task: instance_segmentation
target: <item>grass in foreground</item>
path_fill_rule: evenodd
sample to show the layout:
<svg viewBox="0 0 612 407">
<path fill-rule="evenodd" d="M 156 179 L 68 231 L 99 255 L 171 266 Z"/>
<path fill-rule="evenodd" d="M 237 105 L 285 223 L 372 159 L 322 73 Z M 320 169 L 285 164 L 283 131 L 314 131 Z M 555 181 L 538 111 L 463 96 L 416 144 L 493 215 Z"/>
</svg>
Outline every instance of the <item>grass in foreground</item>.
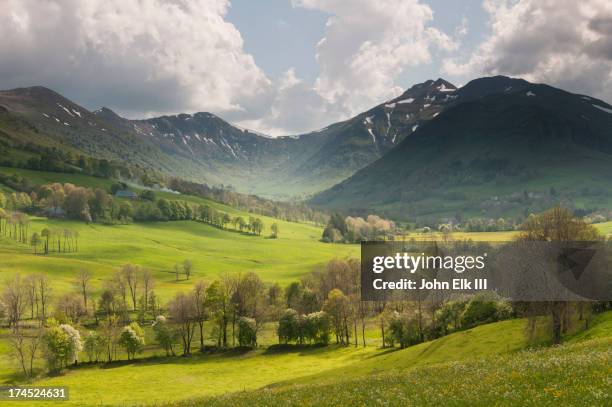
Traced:
<svg viewBox="0 0 612 407">
<path fill-rule="evenodd" d="M 612 404 L 610 391 L 612 346 L 612 338 L 603 338 L 546 349 L 525 351 L 464 362 L 451 362 L 408 370 L 400 373 L 388 373 L 325 385 L 297 386 L 278 389 L 265 389 L 182 403 L 181 406 L 269 406 L 273 405 L 292 406 L 348 405 L 389 406 L 457 406 L 528 405 L 539 406 L 580 405 L 603 406 Z"/>
<path fill-rule="evenodd" d="M 424 344 L 403 350 L 386 350 L 371 346 L 365 348 L 343 347 L 301 348 L 261 349 L 245 353 L 240 352 L 212 355 L 195 355 L 190 358 L 162 358 L 132 363 L 120 363 L 107 366 L 85 366 L 67 371 L 65 375 L 38 380 L 33 383 L 39 386 L 63 385 L 70 388 L 72 404 L 85 405 L 100 403 L 105 405 L 174 402 L 191 398 L 217 396 L 225 393 L 256 389 L 271 385 L 283 386 L 295 383 L 334 383 L 340 379 L 366 377 L 375 373 L 404 370 L 413 366 L 498 355 L 516 351 L 527 345 L 523 337 L 525 320 L 515 320 L 481 326 L 468 331 L 459 332 Z"/>
</svg>

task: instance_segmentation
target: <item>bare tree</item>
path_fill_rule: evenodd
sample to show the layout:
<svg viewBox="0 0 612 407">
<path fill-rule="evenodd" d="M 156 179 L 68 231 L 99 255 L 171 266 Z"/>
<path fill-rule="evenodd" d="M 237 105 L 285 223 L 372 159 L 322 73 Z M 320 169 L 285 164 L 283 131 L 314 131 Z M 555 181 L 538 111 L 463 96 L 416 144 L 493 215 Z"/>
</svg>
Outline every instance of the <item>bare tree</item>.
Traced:
<svg viewBox="0 0 612 407">
<path fill-rule="evenodd" d="M 7 318 L 9 327 L 11 327 L 15 330 L 18 330 L 20 321 L 27 304 L 26 291 L 20 275 L 15 275 L 12 279 L 8 280 L 2 293 L 2 300 L 6 308 Z"/>
<path fill-rule="evenodd" d="M 183 271 L 187 280 L 189 279 L 193 269 L 193 265 L 191 261 L 187 259 L 183 261 Z"/>
<path fill-rule="evenodd" d="M 30 314 L 31 320 L 38 316 L 38 306 L 37 285 L 36 281 L 37 279 L 36 275 L 28 275 L 24 280 L 24 289 L 26 294 L 27 302 L 30 307 Z"/>
<path fill-rule="evenodd" d="M 191 352 L 191 343 L 193 338 L 195 325 L 195 313 L 194 296 L 183 293 L 179 293 L 169 302 L 168 309 L 171 318 L 177 325 L 179 335 L 182 341 L 183 351 L 183 355 L 189 355 Z"/>
<path fill-rule="evenodd" d="M 44 324 L 46 321 L 49 301 L 50 301 L 52 291 L 50 283 L 48 279 L 45 275 L 38 275 L 37 280 L 38 298 L 40 302 L 40 310 L 41 324 Z"/>
<path fill-rule="evenodd" d="M 39 352 L 40 345 L 42 341 L 42 329 L 36 329 L 31 336 L 26 336 L 23 330 L 15 330 L 10 333 L 9 337 L 9 341 L 13 351 L 14 356 L 20 365 L 25 376 L 29 378 L 33 377 L 33 368 L 34 362 Z"/>
<path fill-rule="evenodd" d="M 147 269 L 145 267 L 142 271 L 143 292 L 144 300 L 144 311 L 148 311 L 150 294 L 153 288 L 154 288 L 155 282 L 151 272 Z"/>
<path fill-rule="evenodd" d="M 82 296 L 85 309 L 87 309 L 87 301 L 89 289 L 89 285 L 92 278 L 91 273 L 86 269 L 80 269 L 77 274 L 75 284 L 78 288 Z"/>
<path fill-rule="evenodd" d="M 134 311 L 136 309 L 137 297 L 138 278 L 139 270 L 137 266 L 129 264 L 127 264 L 122 267 L 121 272 L 125 282 L 129 289 L 133 307 Z"/>
<path fill-rule="evenodd" d="M 204 325 L 206 317 L 206 307 L 205 307 L 207 299 L 206 292 L 206 286 L 203 281 L 199 281 L 194 285 L 193 295 L 195 311 L 195 318 L 199 326 L 200 342 L 200 349 L 204 349 Z"/>
<path fill-rule="evenodd" d="M 561 242 L 584 241 L 594 241 L 602 239 L 598 231 L 593 225 L 585 223 L 582 219 L 575 217 L 568 209 L 556 207 L 534 216 L 530 216 L 521 227 L 521 232 L 516 239 L 520 241 L 556 241 Z M 568 314 L 572 309 L 574 304 L 567 301 L 543 301 L 523 304 L 526 309 L 525 313 L 530 319 L 529 327 L 535 327 L 535 320 L 538 315 L 549 314 L 551 321 L 551 335 L 554 344 L 560 344 L 563 331 L 567 328 Z"/>
</svg>

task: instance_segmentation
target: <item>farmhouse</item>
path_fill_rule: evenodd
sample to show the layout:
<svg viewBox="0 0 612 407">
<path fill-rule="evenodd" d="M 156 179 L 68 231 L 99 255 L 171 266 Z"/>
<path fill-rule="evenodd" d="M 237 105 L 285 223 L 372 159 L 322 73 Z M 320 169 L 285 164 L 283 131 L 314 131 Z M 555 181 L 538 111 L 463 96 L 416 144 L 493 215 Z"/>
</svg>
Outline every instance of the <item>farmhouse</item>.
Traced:
<svg viewBox="0 0 612 407">
<path fill-rule="evenodd" d="M 137 198 L 137 194 L 133 191 L 127 190 L 119 190 L 115 192 L 115 197 L 122 198 L 135 199 Z"/>
</svg>

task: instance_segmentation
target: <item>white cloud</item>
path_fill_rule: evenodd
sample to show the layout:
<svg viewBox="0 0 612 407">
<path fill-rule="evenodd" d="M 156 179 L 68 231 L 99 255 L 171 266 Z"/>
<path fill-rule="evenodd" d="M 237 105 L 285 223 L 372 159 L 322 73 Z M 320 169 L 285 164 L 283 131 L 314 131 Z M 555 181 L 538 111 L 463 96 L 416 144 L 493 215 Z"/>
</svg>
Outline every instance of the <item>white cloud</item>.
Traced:
<svg viewBox="0 0 612 407">
<path fill-rule="evenodd" d="M 612 3 L 607 0 L 564 1 L 552 0 L 521 0 L 517 1 L 495 0 L 485 0 L 484 6 L 490 16 L 491 34 L 467 60 L 449 59 L 443 62 L 443 71 L 451 75 L 464 76 L 475 76 L 483 74 L 503 74 L 522 77 L 529 80 L 548 83 L 571 91 L 590 94 L 612 102 Z"/>
<path fill-rule="evenodd" d="M 262 132 L 275 136 L 302 133 L 309 130 L 320 128 L 344 117 L 347 113 L 342 110 L 340 105 L 332 103 L 321 96 L 313 87 L 297 77 L 294 68 L 289 68 L 274 84 L 275 93 L 269 109 L 259 118 L 250 120 L 243 120 L 239 124 L 244 127 L 257 129 Z"/>
<path fill-rule="evenodd" d="M 422 4 L 417 0 L 293 0 L 294 6 L 324 11 L 330 14 L 324 37 L 317 46 L 317 60 L 320 67 L 320 73 L 314 85 L 315 90 L 328 102 L 340 105 L 345 114 L 354 114 L 386 99 L 395 96 L 403 90 L 395 81 L 403 71 L 411 67 L 431 62 L 431 49 L 453 50 L 458 46 L 453 39 L 430 25 L 433 19 L 433 13 L 429 6 Z"/>
<path fill-rule="evenodd" d="M 89 108 L 108 106 L 129 117 L 137 117 L 198 111 L 211 111 L 247 127 L 276 134 L 298 133 L 318 128 L 353 115 L 403 91 L 396 81 L 405 70 L 418 65 L 430 63 L 434 50 L 454 50 L 457 41 L 431 26 L 433 13 L 430 7 L 415 0 L 294 0 L 295 7 L 319 10 L 329 14 L 324 36 L 316 47 L 316 57 L 320 71 L 313 84 L 300 80 L 292 68 L 276 80 L 269 79 L 245 50 L 240 32 L 226 18 L 230 0 L 46 0 L 1 0 L 0 13 L 0 88 L 41 85 L 54 89 Z"/>
<path fill-rule="evenodd" d="M 35 0 L 4 0 L 0 17 L 0 80 L 3 88 L 39 84 L 54 88 L 91 107 L 104 104 L 131 115 L 153 114 L 179 111 L 208 110 L 220 112 L 246 111 L 269 91 L 270 82 L 243 48 L 243 40 L 238 30 L 224 19 L 229 4 L 228 0 L 177 0 L 173 1 L 153 0 L 132 1 L 116 0 L 51 0 L 43 2 Z"/>
</svg>

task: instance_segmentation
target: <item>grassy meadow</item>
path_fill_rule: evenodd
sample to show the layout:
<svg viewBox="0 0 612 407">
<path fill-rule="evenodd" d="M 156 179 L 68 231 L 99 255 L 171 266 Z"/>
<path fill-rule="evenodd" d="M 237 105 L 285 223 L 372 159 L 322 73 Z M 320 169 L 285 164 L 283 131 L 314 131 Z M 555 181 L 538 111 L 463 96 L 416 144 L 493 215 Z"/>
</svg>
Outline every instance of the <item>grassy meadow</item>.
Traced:
<svg viewBox="0 0 612 407">
<path fill-rule="evenodd" d="M 381 349 L 378 322 L 373 319 L 368 322 L 367 347 L 276 346 L 276 322 L 265 325 L 256 350 L 237 349 L 211 354 L 196 352 L 193 356 L 167 358 L 159 347 L 151 344 L 153 336 L 150 327 L 146 328 L 147 347 L 137 360 L 94 365 L 83 363 L 57 376 L 42 376 L 32 382 L 37 386 L 69 386 L 71 399 L 65 405 L 106 405 L 175 404 L 182 401 L 186 405 L 432 405 L 447 404 L 453 394 L 456 405 L 494 405 L 502 393 L 502 404 L 513 404 L 530 400 L 534 405 L 573 404 L 582 399 L 593 405 L 605 405 L 610 396 L 605 390 L 610 383 L 610 349 L 612 334 L 612 311 L 598 316 L 588 330 L 566 339 L 567 344 L 556 348 L 530 350 L 525 333 L 526 320 L 509 320 L 461 331 L 404 349 Z M 321 227 L 260 216 L 265 226 L 263 236 L 254 236 L 193 221 L 135 223 L 127 225 L 106 225 L 32 217 L 29 234 L 47 228 L 68 228 L 79 232 L 78 252 L 35 255 L 30 246 L 0 236 L 0 283 L 16 274 L 43 273 L 50 277 L 54 298 L 74 289 L 74 277 L 81 268 L 93 273 L 93 295 L 97 297 L 106 283 L 123 264 L 130 263 L 151 269 L 155 280 L 155 292 L 164 303 L 176 292 L 190 289 L 196 280 L 211 281 L 223 273 L 256 272 L 264 282 L 285 286 L 337 257 L 359 257 L 359 245 L 321 243 Z M 86 176 L 0 168 L 0 172 L 21 174 L 36 184 L 67 182 L 82 186 L 110 188 L 110 181 Z M 0 385 L 20 381 L 4 330 L 0 330 Z M 483 241 L 505 241 L 514 239 L 516 232 L 455 232 L 452 239 Z M 156 192 L 157 196 L 210 205 L 233 216 L 249 217 L 249 213 L 198 197 Z M 173 267 L 187 259 L 193 262 L 192 278 L 176 280 Z M 401 238 L 430 239 L 443 237 L 436 233 L 411 233 Z M 595 225 L 603 234 L 612 235 L 612 222 Z M 279 237 L 271 240 L 269 226 L 275 222 L 279 225 Z"/>
<path fill-rule="evenodd" d="M 197 354 L 189 358 L 153 358 L 93 367 L 86 364 L 66 371 L 63 375 L 36 380 L 33 384 L 40 386 L 69 386 L 71 400 L 65 405 L 109 405 L 162 404 L 175 405 L 183 400 L 185 406 L 214 405 L 415 405 L 447 403 L 454 398 L 458 405 L 492 405 L 502 391 L 505 400 L 517 402 L 523 397 L 551 404 L 555 400 L 575 400 L 579 397 L 592 401 L 591 405 L 604 405 L 606 384 L 610 377 L 609 365 L 612 330 L 612 311 L 596 317 L 590 329 L 574 337 L 566 338 L 567 345 L 551 349 L 529 350 L 524 333 L 526 321 L 522 319 L 484 325 L 404 349 L 381 349 L 373 344 L 366 347 L 271 347 L 248 351 L 236 350 L 221 354 L 203 355 Z"/>
</svg>

